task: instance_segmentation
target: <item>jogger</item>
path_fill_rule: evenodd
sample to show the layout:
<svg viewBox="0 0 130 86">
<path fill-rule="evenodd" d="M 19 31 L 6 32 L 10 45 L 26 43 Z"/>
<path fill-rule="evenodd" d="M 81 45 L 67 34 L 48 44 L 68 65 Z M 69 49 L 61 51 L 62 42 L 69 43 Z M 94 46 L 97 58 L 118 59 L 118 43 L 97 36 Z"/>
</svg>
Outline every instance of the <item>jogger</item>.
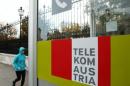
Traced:
<svg viewBox="0 0 130 86">
<path fill-rule="evenodd" d="M 21 86 L 23 86 L 25 81 L 25 76 L 26 76 L 26 70 L 23 71 L 16 71 L 16 76 L 18 77 L 13 81 L 13 86 L 15 86 L 15 83 L 21 80 Z M 22 80 L 21 79 L 22 79 Z"/>
<path fill-rule="evenodd" d="M 25 48 L 24 47 L 20 47 L 19 52 L 19 54 L 17 54 L 13 61 L 13 64 L 12 64 L 15 71 L 17 77 L 16 78 L 13 82 L 13 86 L 15 86 L 16 82 L 20 81 L 21 79 L 21 86 L 25 86 L 24 85 L 26 74 L 26 65 L 25 60 L 26 62 L 26 56 L 24 54 Z"/>
</svg>

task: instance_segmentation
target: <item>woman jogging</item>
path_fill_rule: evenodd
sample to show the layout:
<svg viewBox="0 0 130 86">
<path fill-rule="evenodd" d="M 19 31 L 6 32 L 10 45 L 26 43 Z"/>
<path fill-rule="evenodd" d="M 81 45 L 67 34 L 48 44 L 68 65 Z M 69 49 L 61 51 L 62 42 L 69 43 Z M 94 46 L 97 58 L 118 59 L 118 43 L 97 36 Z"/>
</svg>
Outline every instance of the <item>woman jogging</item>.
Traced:
<svg viewBox="0 0 130 86">
<path fill-rule="evenodd" d="M 13 61 L 13 65 L 12 63 L 14 69 L 16 73 L 17 78 L 13 81 L 13 85 L 11 86 L 15 86 L 16 82 L 20 81 L 21 80 L 21 86 L 23 86 L 25 81 L 26 71 L 26 65 L 25 60 L 26 62 L 26 56 L 24 55 L 25 49 L 24 47 L 20 47 L 19 50 L 19 52 L 16 56 Z M 21 79 L 21 78 L 22 78 L 23 79 Z"/>
</svg>

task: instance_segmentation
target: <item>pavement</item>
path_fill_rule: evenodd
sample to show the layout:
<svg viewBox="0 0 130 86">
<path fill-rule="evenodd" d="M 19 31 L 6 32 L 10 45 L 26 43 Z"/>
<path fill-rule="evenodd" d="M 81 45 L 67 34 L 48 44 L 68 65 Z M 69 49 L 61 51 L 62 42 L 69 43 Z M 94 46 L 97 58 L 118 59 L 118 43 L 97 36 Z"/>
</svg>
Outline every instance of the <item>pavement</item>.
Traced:
<svg viewBox="0 0 130 86">
<path fill-rule="evenodd" d="M 15 72 L 12 67 L 13 66 L 11 66 L 4 64 L 0 63 L 0 86 L 12 86 L 12 82 L 16 77 Z M 28 86 L 28 71 L 26 74 L 26 78 L 24 86 Z M 16 85 L 16 86 L 20 86 L 20 80 Z"/>
</svg>

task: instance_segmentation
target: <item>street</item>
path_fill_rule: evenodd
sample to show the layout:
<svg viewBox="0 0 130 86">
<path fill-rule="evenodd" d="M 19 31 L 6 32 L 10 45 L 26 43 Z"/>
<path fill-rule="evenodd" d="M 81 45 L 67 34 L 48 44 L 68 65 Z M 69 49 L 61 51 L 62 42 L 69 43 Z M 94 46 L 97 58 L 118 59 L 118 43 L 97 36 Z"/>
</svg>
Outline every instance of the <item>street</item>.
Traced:
<svg viewBox="0 0 130 86">
<path fill-rule="evenodd" d="M 16 77 L 15 73 L 12 67 L 11 66 L 0 63 L 0 86 L 12 86 L 12 82 Z M 28 86 L 28 73 L 27 73 L 24 86 Z M 20 82 L 19 81 L 16 85 L 16 86 L 20 86 Z"/>
</svg>

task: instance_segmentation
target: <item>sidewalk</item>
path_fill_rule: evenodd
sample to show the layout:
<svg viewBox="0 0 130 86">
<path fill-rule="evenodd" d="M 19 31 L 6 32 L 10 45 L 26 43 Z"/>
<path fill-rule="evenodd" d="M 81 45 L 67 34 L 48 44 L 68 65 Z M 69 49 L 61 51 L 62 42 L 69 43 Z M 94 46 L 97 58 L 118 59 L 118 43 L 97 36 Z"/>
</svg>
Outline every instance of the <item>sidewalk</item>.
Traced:
<svg viewBox="0 0 130 86">
<path fill-rule="evenodd" d="M 12 86 L 12 82 L 16 77 L 15 73 L 12 67 L 11 66 L 0 63 L 0 86 Z M 26 78 L 24 86 L 28 86 L 28 72 L 26 75 Z M 19 83 L 15 86 L 19 86 L 20 82 L 17 82 Z"/>
</svg>

